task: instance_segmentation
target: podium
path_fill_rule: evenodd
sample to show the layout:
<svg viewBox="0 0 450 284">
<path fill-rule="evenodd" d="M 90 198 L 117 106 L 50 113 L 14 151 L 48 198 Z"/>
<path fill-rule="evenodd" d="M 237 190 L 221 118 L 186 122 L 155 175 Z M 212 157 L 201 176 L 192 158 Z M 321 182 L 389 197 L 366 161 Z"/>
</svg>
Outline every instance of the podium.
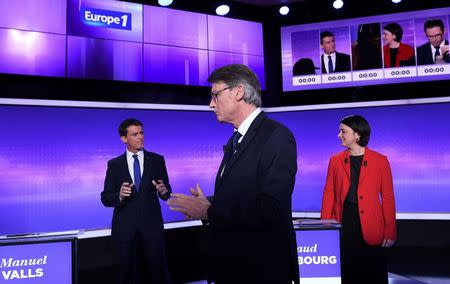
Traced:
<svg viewBox="0 0 450 284">
<path fill-rule="evenodd" d="M 68 284 L 77 284 L 77 267 L 76 262 L 77 241 L 78 237 L 77 233 L 71 233 L 62 235 L 41 234 L 19 235 L 7 236 L 0 238 L 0 283 L 5 283 L 18 284 L 22 283 L 39 284 L 49 283 Z"/>
<path fill-rule="evenodd" d="M 340 224 L 333 220 L 324 220 L 298 219 L 294 221 L 294 227 L 296 232 L 297 250 L 301 284 L 341 284 L 341 268 L 340 245 Z"/>
</svg>

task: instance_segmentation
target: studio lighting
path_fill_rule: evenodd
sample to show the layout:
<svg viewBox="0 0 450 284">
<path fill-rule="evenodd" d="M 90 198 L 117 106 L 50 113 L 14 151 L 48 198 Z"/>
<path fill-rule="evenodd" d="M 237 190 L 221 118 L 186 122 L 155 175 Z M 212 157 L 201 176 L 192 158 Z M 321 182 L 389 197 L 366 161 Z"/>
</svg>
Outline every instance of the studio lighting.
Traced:
<svg viewBox="0 0 450 284">
<path fill-rule="evenodd" d="M 220 5 L 216 8 L 216 14 L 220 16 L 224 16 L 228 14 L 230 10 L 230 7 L 228 5 L 224 4 Z"/>
<path fill-rule="evenodd" d="M 343 7 L 344 3 L 342 0 L 336 0 L 333 2 L 333 6 L 335 9 L 339 9 Z"/>
<path fill-rule="evenodd" d="M 288 14 L 289 12 L 289 7 L 285 6 L 281 6 L 283 7 L 280 7 L 279 12 L 282 16 L 283 14 L 283 16 Z"/>
</svg>

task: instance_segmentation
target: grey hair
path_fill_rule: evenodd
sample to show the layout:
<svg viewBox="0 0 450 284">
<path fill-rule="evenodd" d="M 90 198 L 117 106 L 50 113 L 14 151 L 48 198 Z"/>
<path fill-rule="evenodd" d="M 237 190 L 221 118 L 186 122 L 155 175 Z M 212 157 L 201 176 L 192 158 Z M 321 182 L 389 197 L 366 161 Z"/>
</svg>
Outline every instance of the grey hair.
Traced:
<svg viewBox="0 0 450 284">
<path fill-rule="evenodd" d="M 261 89 L 259 81 L 256 75 L 250 68 L 245 65 L 239 64 L 231 64 L 219 68 L 213 71 L 209 77 L 207 82 L 214 83 L 218 83 L 222 82 L 228 85 L 234 87 L 240 85 L 244 86 L 244 101 L 249 104 L 253 105 L 256 107 L 260 107 L 262 102 L 261 97 Z"/>
</svg>

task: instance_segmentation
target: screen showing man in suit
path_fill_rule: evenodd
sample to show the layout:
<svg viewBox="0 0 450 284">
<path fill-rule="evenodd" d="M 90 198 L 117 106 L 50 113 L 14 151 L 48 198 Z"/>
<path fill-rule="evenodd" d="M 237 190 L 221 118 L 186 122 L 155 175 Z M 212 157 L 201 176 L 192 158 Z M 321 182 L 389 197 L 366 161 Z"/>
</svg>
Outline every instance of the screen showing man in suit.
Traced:
<svg viewBox="0 0 450 284">
<path fill-rule="evenodd" d="M 443 21 L 439 19 L 433 19 L 431 20 L 427 20 L 424 24 L 424 30 L 425 34 L 428 39 L 428 42 L 423 44 L 417 48 L 417 53 L 418 65 L 441 64 L 450 63 L 450 59 L 449 50 L 450 50 L 449 41 L 445 37 L 445 29 Z"/>
<path fill-rule="evenodd" d="M 164 231 L 160 205 L 158 197 L 165 201 L 170 197 L 171 189 L 163 156 L 144 150 L 144 136 L 143 123 L 138 120 L 131 118 L 123 121 L 119 127 L 120 138 L 126 146 L 126 152 L 116 158 L 109 160 L 101 200 L 106 207 L 114 207 L 111 234 L 116 260 L 119 267 L 119 275 L 120 283 L 150 283 L 159 284 L 170 283 L 170 277 L 168 271 L 165 250 Z"/>
<path fill-rule="evenodd" d="M 217 69 L 210 75 L 208 80 L 212 85 L 210 108 L 214 111 L 219 122 L 232 124 L 234 132 L 224 148 L 224 156 L 216 177 L 214 193 L 213 197 L 206 198 L 199 185 L 194 189 L 190 189 L 191 195 L 174 193 L 168 203 L 172 210 L 181 212 L 190 219 L 202 219 L 210 234 L 208 250 L 210 259 L 208 270 L 210 280 L 214 280 L 216 284 L 231 283 L 291 283 L 299 280 L 295 234 L 291 214 L 291 201 L 297 169 L 296 154 L 296 142 L 290 130 L 283 125 L 267 117 L 261 109 L 261 91 L 259 82 L 254 72 L 244 65 L 232 64 Z"/>
<path fill-rule="evenodd" d="M 333 33 L 329 31 L 323 31 L 320 35 L 320 42 L 323 53 L 321 56 L 322 74 L 327 74 L 337 72 L 343 72 L 350 71 L 351 62 L 349 54 L 341 53 L 336 51 L 335 37 Z"/>
</svg>

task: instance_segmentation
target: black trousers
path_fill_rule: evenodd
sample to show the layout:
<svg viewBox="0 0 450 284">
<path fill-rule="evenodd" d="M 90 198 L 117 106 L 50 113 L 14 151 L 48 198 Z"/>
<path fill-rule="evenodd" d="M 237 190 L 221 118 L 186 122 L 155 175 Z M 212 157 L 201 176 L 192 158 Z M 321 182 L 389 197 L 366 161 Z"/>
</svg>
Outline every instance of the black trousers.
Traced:
<svg viewBox="0 0 450 284">
<path fill-rule="evenodd" d="M 342 284 L 388 284 L 388 278 L 384 247 L 379 246 L 372 246 L 367 244 L 363 238 L 357 204 L 346 202 L 345 201 L 343 209 L 342 232 L 342 251 Z"/>
<path fill-rule="evenodd" d="M 138 234 L 133 241 L 114 241 L 113 245 L 115 249 L 115 262 L 118 266 L 119 278 L 119 284 L 170 284 L 171 282 L 166 259 L 164 243 L 157 242 L 151 239 L 144 239 Z"/>
</svg>

